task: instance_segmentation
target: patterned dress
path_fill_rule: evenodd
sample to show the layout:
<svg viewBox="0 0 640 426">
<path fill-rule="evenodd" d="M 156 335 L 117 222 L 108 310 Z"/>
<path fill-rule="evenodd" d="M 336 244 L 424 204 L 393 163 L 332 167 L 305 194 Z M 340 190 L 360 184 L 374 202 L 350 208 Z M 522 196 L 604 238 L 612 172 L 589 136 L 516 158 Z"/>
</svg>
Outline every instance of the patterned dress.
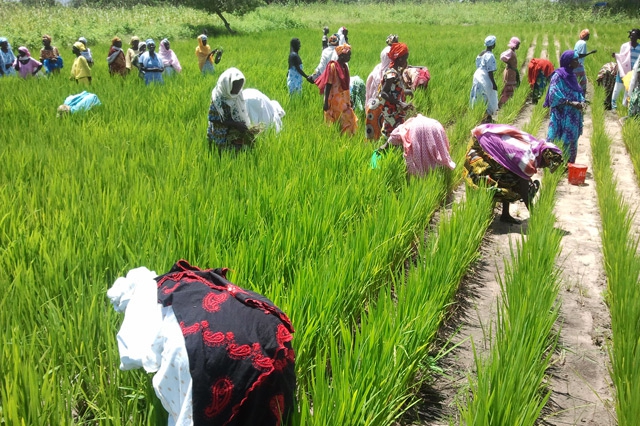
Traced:
<svg viewBox="0 0 640 426">
<path fill-rule="evenodd" d="M 383 89 L 389 81 L 391 84 L 388 94 L 396 100 L 396 103 L 383 99 L 382 110 L 382 114 L 384 121 L 382 132 L 384 135 L 388 137 L 394 129 L 405 121 L 405 116 L 406 112 L 400 108 L 397 102 L 404 102 L 406 98 L 403 79 L 401 74 L 393 68 L 389 68 L 385 73 L 383 77 L 382 85 Z"/>
<path fill-rule="evenodd" d="M 47 73 L 53 72 L 57 73 L 63 66 L 63 60 L 60 56 L 57 48 L 52 46 L 50 49 L 41 48 L 40 53 L 40 62 L 42 62 Z"/>
<path fill-rule="evenodd" d="M 289 68 L 287 76 L 287 85 L 289 89 L 289 94 L 301 93 L 302 89 L 303 78 L 301 74 L 297 71 L 296 67 L 299 67 L 302 71 L 303 67 L 302 61 L 297 52 L 291 52 L 289 56 L 288 61 Z"/>
<path fill-rule="evenodd" d="M 567 101 L 572 102 L 585 102 L 584 94 L 571 89 L 558 74 L 554 73 L 551 77 L 547 98 L 551 109 L 550 116 L 550 122 L 547 137 L 547 141 L 562 141 L 565 153 L 568 153 L 568 163 L 574 163 L 577 155 L 578 139 L 583 130 L 583 112 L 575 107 L 566 104 Z"/>
</svg>

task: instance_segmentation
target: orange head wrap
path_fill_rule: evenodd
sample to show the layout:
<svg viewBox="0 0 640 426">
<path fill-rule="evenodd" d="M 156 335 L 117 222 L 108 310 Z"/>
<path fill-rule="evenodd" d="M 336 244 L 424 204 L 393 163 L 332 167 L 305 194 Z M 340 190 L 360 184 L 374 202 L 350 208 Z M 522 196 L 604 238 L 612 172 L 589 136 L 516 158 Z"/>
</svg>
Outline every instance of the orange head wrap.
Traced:
<svg viewBox="0 0 640 426">
<path fill-rule="evenodd" d="M 406 44 L 402 43 L 393 43 L 390 48 L 389 52 L 387 56 L 391 59 L 390 67 L 393 68 L 397 59 L 401 57 L 409 54 L 408 48 Z"/>
<path fill-rule="evenodd" d="M 581 31 L 579 36 L 582 40 L 586 38 L 590 33 L 588 29 L 585 29 Z"/>
<path fill-rule="evenodd" d="M 339 56 L 344 53 L 348 53 L 351 52 L 351 46 L 347 44 L 343 44 L 336 47 L 335 50 L 336 54 Z"/>
</svg>

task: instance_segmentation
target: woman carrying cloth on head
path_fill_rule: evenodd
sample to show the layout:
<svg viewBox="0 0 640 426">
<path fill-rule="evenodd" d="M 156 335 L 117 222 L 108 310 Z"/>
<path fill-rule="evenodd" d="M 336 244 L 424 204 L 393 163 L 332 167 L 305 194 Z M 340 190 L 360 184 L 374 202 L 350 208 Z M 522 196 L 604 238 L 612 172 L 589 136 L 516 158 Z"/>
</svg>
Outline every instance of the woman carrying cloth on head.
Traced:
<svg viewBox="0 0 640 426">
<path fill-rule="evenodd" d="M 346 133 L 353 135 L 357 129 L 357 118 L 352 108 L 350 94 L 350 76 L 349 69 L 347 64 L 351 57 L 351 46 L 346 44 L 335 47 L 335 52 L 338 56 L 338 60 L 331 60 L 327 65 L 323 73 L 319 76 L 315 82 L 324 98 L 323 108 L 325 121 L 330 124 L 339 121 L 342 133 Z"/>
<path fill-rule="evenodd" d="M 578 139 L 583 130 L 583 112 L 586 107 L 585 99 L 581 88 L 574 71 L 579 67 L 578 54 L 573 50 L 568 50 L 561 54 L 560 67 L 552 75 L 544 106 L 550 108 L 550 119 L 547 140 L 552 141 L 562 141 L 567 158 L 569 163 L 574 163 L 577 155 Z"/>
<path fill-rule="evenodd" d="M 556 145 L 537 139 L 531 135 L 512 126 L 500 124 L 482 124 L 473 129 L 464 165 L 465 169 L 464 174 L 467 181 L 472 187 L 477 187 L 481 182 L 488 187 L 494 189 L 494 200 L 502 203 L 502 210 L 501 221 L 516 224 L 520 222 L 509 214 L 509 203 L 522 200 L 529 209 L 540 182 L 531 180 L 539 168 L 549 168 L 551 172 L 555 171 L 562 162 L 562 152 Z"/>
</svg>

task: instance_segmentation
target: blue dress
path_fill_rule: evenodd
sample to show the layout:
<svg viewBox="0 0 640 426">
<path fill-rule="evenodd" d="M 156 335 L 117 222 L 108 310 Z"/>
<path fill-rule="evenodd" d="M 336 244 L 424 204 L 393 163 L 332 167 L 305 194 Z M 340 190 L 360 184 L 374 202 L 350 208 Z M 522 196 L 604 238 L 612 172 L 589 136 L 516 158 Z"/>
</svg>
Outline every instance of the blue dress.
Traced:
<svg viewBox="0 0 640 426">
<path fill-rule="evenodd" d="M 289 89 L 290 94 L 296 93 L 300 93 L 302 89 L 303 76 L 296 70 L 296 65 L 301 69 L 303 68 L 301 59 L 296 52 L 291 52 L 289 56 L 289 68 L 287 78 L 287 85 Z"/>
<path fill-rule="evenodd" d="M 163 63 L 161 58 L 156 54 L 152 57 L 148 52 L 144 52 L 140 58 L 139 61 L 142 65 L 144 72 L 144 76 L 145 84 L 148 85 L 153 82 L 161 84 L 165 82 L 164 81 L 162 75 L 164 67 Z M 149 69 L 157 69 L 161 71 L 149 71 Z"/>
<path fill-rule="evenodd" d="M 564 147 L 565 155 L 568 155 L 568 162 L 572 163 L 576 160 L 578 141 L 579 137 L 582 133 L 583 129 L 583 112 L 575 107 L 565 104 L 566 101 L 575 102 L 585 102 L 583 94 L 570 88 L 555 72 L 551 77 L 548 95 L 549 105 L 551 109 L 550 116 L 550 122 L 547 136 L 547 140 L 551 142 L 556 141 L 562 141 Z"/>
</svg>

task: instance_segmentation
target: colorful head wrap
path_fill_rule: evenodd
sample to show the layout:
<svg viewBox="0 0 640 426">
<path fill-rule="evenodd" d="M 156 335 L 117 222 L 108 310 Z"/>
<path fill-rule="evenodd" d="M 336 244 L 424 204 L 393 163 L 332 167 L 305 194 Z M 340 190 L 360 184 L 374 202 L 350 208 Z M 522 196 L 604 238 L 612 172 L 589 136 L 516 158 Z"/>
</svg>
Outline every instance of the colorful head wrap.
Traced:
<svg viewBox="0 0 640 426">
<path fill-rule="evenodd" d="M 116 36 L 116 38 L 115 36 L 112 40 L 112 45 L 113 45 L 117 42 L 121 42 L 121 39 L 120 38 Z"/>
<path fill-rule="evenodd" d="M 51 36 L 45 34 L 45 35 L 42 36 L 42 40 L 45 41 L 45 40 L 49 42 L 53 41 L 52 40 Z"/>
<path fill-rule="evenodd" d="M 490 35 L 486 37 L 484 41 L 485 46 L 488 47 L 495 46 L 496 42 L 496 36 L 492 35 Z"/>
<path fill-rule="evenodd" d="M 0 44 L 4 43 L 8 43 L 8 39 L 4 37 L 0 37 Z"/>
<path fill-rule="evenodd" d="M 153 39 L 150 38 L 146 40 L 146 45 L 147 47 L 152 46 L 156 47 L 155 46 L 155 43 Z"/>
<path fill-rule="evenodd" d="M 81 52 L 85 51 L 86 49 L 85 45 L 82 42 L 78 41 L 74 43 L 73 46 Z"/>
<path fill-rule="evenodd" d="M 335 50 L 336 54 L 339 56 L 342 54 L 350 53 L 351 51 L 351 46 L 347 44 L 343 44 L 336 47 Z"/>
<path fill-rule="evenodd" d="M 521 43 L 520 39 L 519 38 L 514 36 L 514 37 L 511 38 L 508 44 L 509 49 L 510 48 L 514 48 Z"/>
<path fill-rule="evenodd" d="M 166 48 L 168 48 L 169 42 L 168 38 L 165 38 L 161 40 L 161 45 L 162 45 Z"/>
<path fill-rule="evenodd" d="M 390 48 L 388 55 L 389 58 L 393 61 L 402 56 L 410 54 L 409 53 L 408 48 L 406 44 L 402 43 L 393 43 Z"/>
<path fill-rule="evenodd" d="M 335 34 L 334 34 L 330 36 L 328 40 L 328 44 L 331 46 L 338 46 L 339 42 L 339 39 L 337 35 Z"/>
<path fill-rule="evenodd" d="M 132 36 L 130 40 L 130 45 L 134 45 L 132 44 L 136 41 L 140 42 L 140 38 L 136 36 Z"/>
<path fill-rule="evenodd" d="M 583 40 L 588 36 L 590 35 L 590 31 L 587 29 L 585 29 L 581 31 L 579 36 L 581 40 Z"/>
<path fill-rule="evenodd" d="M 389 47 L 390 46 L 395 43 L 398 43 L 399 39 L 398 35 L 394 34 L 390 34 L 386 39 L 386 43 Z"/>
<path fill-rule="evenodd" d="M 87 43 L 87 39 L 84 37 L 80 37 L 79 36 L 78 41 L 84 44 L 86 48 Z"/>
</svg>

